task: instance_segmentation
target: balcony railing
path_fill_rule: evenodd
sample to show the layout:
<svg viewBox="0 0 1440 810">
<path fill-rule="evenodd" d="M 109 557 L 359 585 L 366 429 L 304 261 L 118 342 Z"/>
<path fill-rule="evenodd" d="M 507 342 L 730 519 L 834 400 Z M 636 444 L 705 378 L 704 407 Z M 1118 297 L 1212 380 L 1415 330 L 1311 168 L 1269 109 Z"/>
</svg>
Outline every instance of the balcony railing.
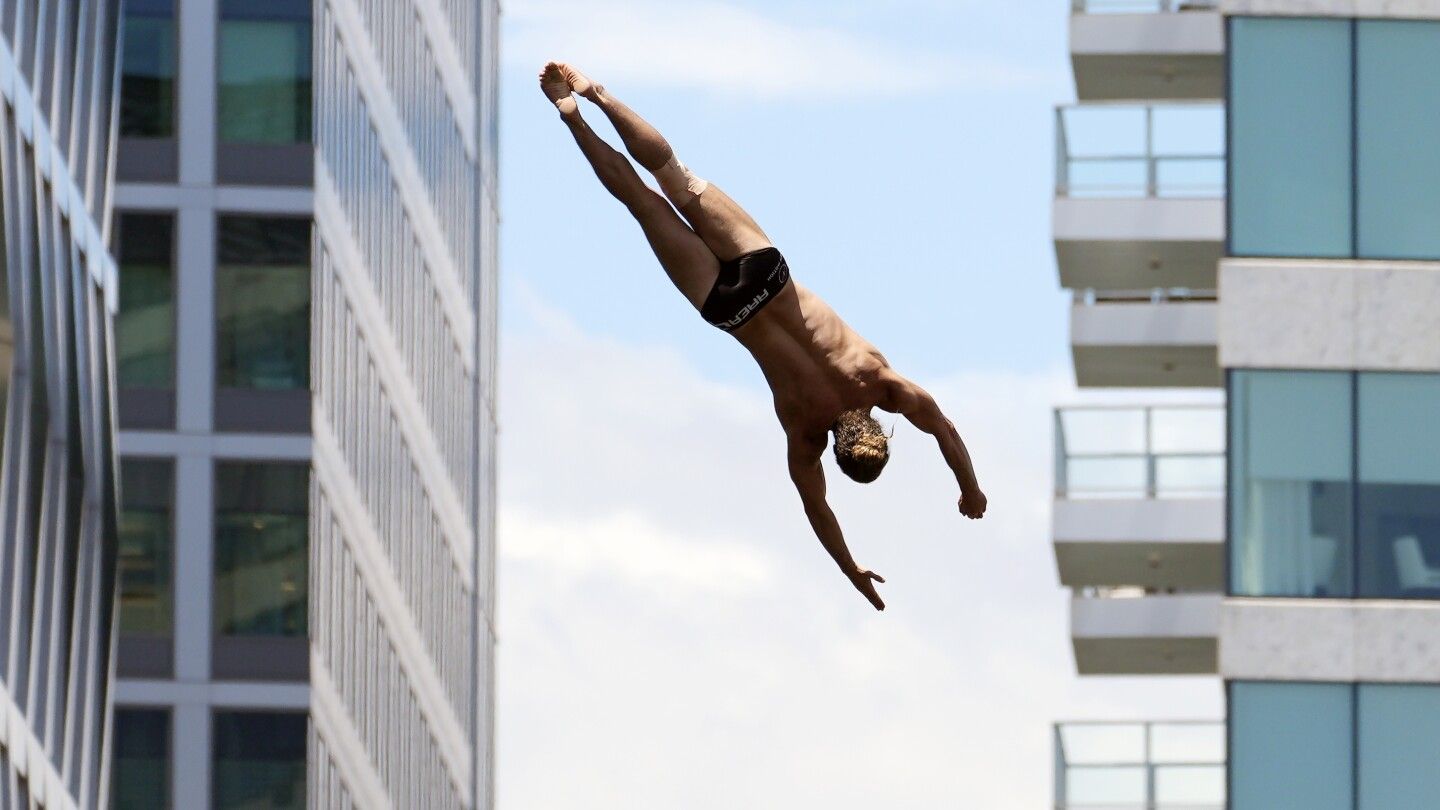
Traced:
<svg viewBox="0 0 1440 810">
<path fill-rule="evenodd" d="M 1226 736 L 1223 722 L 1181 722 L 1133 723 L 1060 723 L 1054 727 L 1054 810 L 1226 810 Z"/>
<path fill-rule="evenodd" d="M 1103 14 L 1109 13 L 1120 14 L 1136 14 L 1196 11 L 1215 11 L 1218 7 L 1218 0 L 1072 0 L 1072 13 Z"/>
<path fill-rule="evenodd" d="M 1079 305 L 1090 305 L 1116 303 L 1157 303 L 1210 302 L 1218 301 L 1218 290 L 1182 287 L 1171 288 L 1121 289 L 1108 289 L 1100 290 L 1089 288 L 1072 290 L 1072 302 Z"/>
<path fill-rule="evenodd" d="M 1225 416 L 1223 406 L 1187 406 L 1119 407 L 1071 407 L 1055 409 L 1055 491 L 1057 499 L 1218 497 L 1223 494 L 1225 483 Z"/>
<path fill-rule="evenodd" d="M 1225 195 L 1225 131 L 1223 106 L 1212 104 L 1172 104 L 1143 106 L 1100 104 L 1063 106 L 1056 109 L 1056 195 L 1064 198 L 1143 198 L 1148 197 L 1211 198 Z"/>
</svg>

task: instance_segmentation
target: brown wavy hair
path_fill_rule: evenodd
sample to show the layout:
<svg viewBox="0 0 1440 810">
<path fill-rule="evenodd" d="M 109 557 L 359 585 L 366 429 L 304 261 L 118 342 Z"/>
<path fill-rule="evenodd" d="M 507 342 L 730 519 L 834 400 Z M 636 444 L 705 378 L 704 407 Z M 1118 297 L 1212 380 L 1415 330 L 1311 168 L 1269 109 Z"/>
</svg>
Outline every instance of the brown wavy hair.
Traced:
<svg viewBox="0 0 1440 810">
<path fill-rule="evenodd" d="M 881 426 L 870 414 L 869 409 L 845 411 L 839 415 L 831 429 L 834 434 L 833 446 L 837 464 L 842 472 L 857 482 L 870 483 L 878 478 L 889 459 L 888 438 Z"/>
</svg>

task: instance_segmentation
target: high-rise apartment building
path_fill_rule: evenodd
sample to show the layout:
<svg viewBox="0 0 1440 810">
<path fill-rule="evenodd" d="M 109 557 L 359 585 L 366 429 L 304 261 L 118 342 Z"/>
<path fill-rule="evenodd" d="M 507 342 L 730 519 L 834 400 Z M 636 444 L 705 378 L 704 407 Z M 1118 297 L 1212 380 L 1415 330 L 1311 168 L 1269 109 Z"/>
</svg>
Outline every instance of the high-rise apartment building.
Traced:
<svg viewBox="0 0 1440 810">
<path fill-rule="evenodd" d="M 119 0 L 0 3 L 0 215 L 3 219 L 3 268 L 0 272 L 0 810 L 99 808 L 108 794 L 107 750 L 113 730 L 111 721 L 116 524 L 112 311 L 116 300 L 116 268 L 105 247 L 111 218 Z"/>
<path fill-rule="evenodd" d="M 1082 672 L 1212 672 L 1224 680 L 1227 702 L 1228 773 L 1221 783 L 1173 780 L 1169 797 L 1111 777 L 1077 799 L 1075 775 L 1057 769 L 1057 808 L 1090 800 L 1140 808 L 1145 800 L 1248 810 L 1409 810 L 1436 806 L 1440 775 L 1431 763 L 1440 741 L 1440 333 L 1440 12 L 1440 2 L 1221 0 L 1217 3 L 1076 0 L 1071 20 L 1071 50 L 1081 104 L 1061 111 L 1055 237 L 1062 284 L 1080 290 L 1071 330 L 1080 385 L 1206 384 L 1225 387 L 1224 420 L 1150 407 L 1139 431 L 1074 410 L 1059 411 L 1054 539 L 1063 581 L 1078 589 L 1071 628 Z M 1150 291 L 1110 305 L 1119 286 Z M 1214 119 L 1197 119 L 1196 99 L 1215 104 Z M 1125 116 L 1144 122 L 1141 134 L 1126 136 Z M 1108 497 L 1077 498 L 1077 484 Z"/>
<path fill-rule="evenodd" d="M 478 214 L 482 193 L 493 211 L 495 166 L 479 145 L 493 142 L 494 4 L 421 0 L 341 4 L 346 30 L 309 0 L 126 0 L 115 250 L 122 268 L 117 348 L 124 500 L 121 522 L 122 583 L 115 783 L 117 808 L 300 808 L 319 800 L 306 787 L 307 716 L 312 706 L 310 639 L 330 639 L 316 612 L 329 606 L 310 590 L 340 574 L 312 568 L 323 548 L 313 545 L 311 527 L 327 525 L 312 514 L 312 481 L 312 371 L 332 368 L 311 355 L 311 332 L 329 339 L 324 302 L 311 296 L 333 289 L 334 277 L 312 266 L 316 123 L 330 120 L 334 149 L 400 135 L 428 176 L 329 165 L 330 198 L 340 193 L 334 178 L 367 183 L 366 196 L 404 181 L 409 204 L 428 198 L 432 213 L 445 216 L 453 279 L 487 291 L 487 302 L 446 295 L 447 312 L 465 312 L 493 347 L 494 227 Z M 447 528 L 472 520 L 473 560 L 488 563 L 489 445 L 479 446 L 483 423 L 460 425 L 466 414 L 441 346 L 397 319 L 390 324 L 411 389 L 444 409 L 406 418 L 444 438 L 449 486 L 462 499 Z M 345 65 L 335 37 L 371 38 L 371 59 L 330 78 L 357 81 L 364 69 L 368 89 L 383 88 L 393 104 L 367 119 L 316 101 L 339 97 L 311 90 L 317 64 Z M 377 307 L 416 307 L 425 268 L 391 252 L 373 258 Z M 460 119 L 434 102 L 463 86 L 470 97 L 472 149 L 442 152 L 440 124 Z M 403 496 L 397 480 L 374 478 L 370 467 L 349 468 L 374 518 L 393 518 Z M 376 537 L 396 544 L 397 565 L 434 550 L 432 528 L 419 524 L 375 524 Z M 489 706 L 469 711 L 488 695 L 488 676 L 475 674 L 456 723 L 487 751 Z M 398 251 L 401 220 L 352 205 L 342 211 L 363 235 Z M 477 637 L 430 667 L 448 685 L 466 679 L 465 650 L 483 649 Z M 330 438 L 345 440 L 377 424 L 352 424 L 321 407 Z M 380 738 L 417 752 L 424 741 L 377 713 L 387 724 Z M 491 382 L 472 376 L 475 417 L 487 416 Z M 466 355 L 478 375 L 493 359 L 478 336 Z M 338 665 L 324 673 L 348 700 L 352 673 Z M 438 47 L 444 71 L 431 77 L 415 62 Z M 367 625 L 358 613 L 324 615 L 357 633 Z M 367 752 L 386 776 L 410 766 Z M 351 393 L 392 381 L 356 377 Z M 464 604 L 454 598 L 445 605 L 463 623 Z M 414 579 L 399 585 L 439 600 Z M 392 806 L 424 806 L 400 797 Z M 437 629 L 417 619 L 416 632 Z"/>
<path fill-rule="evenodd" d="M 467 0 L 316 0 L 316 147 L 314 299 L 314 484 L 311 505 L 312 724 L 311 797 L 316 807 L 490 808 L 493 626 L 496 253 L 496 3 Z"/>
</svg>

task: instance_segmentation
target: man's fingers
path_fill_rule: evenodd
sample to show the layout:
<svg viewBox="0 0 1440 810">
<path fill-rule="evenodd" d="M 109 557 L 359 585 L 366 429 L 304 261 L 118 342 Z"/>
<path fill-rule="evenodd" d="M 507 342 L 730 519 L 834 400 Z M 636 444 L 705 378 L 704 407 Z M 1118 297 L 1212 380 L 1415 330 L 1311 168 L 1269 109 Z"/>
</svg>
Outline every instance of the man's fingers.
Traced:
<svg viewBox="0 0 1440 810">
<path fill-rule="evenodd" d="M 868 572 L 869 577 L 875 581 L 882 583 L 885 583 L 885 579 L 881 576 L 873 572 Z"/>
</svg>

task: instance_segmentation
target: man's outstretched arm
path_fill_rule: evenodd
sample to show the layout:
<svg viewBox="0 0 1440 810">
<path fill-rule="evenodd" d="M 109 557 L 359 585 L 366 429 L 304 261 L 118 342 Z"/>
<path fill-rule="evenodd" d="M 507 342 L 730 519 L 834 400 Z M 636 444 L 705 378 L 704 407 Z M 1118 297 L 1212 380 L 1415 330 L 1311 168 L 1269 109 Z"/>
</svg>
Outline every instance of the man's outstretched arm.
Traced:
<svg viewBox="0 0 1440 810">
<path fill-rule="evenodd" d="M 988 502 L 978 483 L 968 450 L 952 422 L 945 416 L 932 396 L 914 383 L 902 379 L 893 384 L 891 398 L 894 410 L 904 416 L 919 429 L 934 436 L 947 463 L 953 472 L 961 489 L 960 512 L 971 519 L 982 518 Z"/>
<path fill-rule="evenodd" d="M 874 587 L 876 582 L 884 583 L 883 577 L 859 567 L 851 555 L 838 522 L 826 499 L 826 484 L 820 457 L 825 447 L 823 439 L 818 442 L 792 437 L 789 444 L 788 460 L 789 472 L 803 503 L 805 512 L 818 539 L 855 588 L 861 592 L 877 610 L 884 610 L 884 604 Z"/>
</svg>

